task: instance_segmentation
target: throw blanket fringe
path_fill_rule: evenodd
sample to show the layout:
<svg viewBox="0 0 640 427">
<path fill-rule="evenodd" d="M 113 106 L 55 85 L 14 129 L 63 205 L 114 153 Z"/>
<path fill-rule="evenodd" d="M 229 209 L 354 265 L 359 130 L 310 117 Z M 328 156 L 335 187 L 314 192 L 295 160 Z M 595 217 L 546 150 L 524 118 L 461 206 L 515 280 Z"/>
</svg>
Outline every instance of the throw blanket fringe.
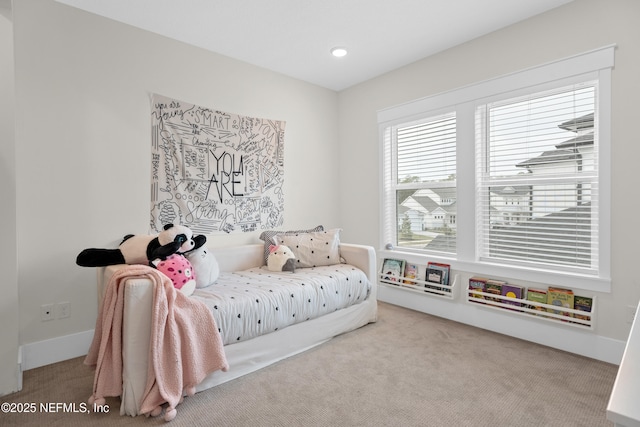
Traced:
<svg viewBox="0 0 640 427">
<path fill-rule="evenodd" d="M 107 285 L 103 302 L 100 307 L 93 340 L 84 363 L 96 367 L 92 394 L 88 403 L 104 404 L 104 398 L 122 396 L 122 324 L 124 301 L 124 284 L 130 278 L 146 278 L 152 281 L 154 288 L 151 337 L 147 381 L 141 404 L 141 413 L 156 416 L 162 412 L 161 404 L 168 404 L 164 420 L 169 421 L 176 416 L 176 408 L 185 394 L 192 395 L 196 386 L 209 374 L 218 370 L 226 371 L 228 366 L 221 337 L 212 314 L 204 304 L 188 297 L 176 290 L 168 277 L 153 268 L 142 265 L 127 265 L 115 273 Z"/>
</svg>

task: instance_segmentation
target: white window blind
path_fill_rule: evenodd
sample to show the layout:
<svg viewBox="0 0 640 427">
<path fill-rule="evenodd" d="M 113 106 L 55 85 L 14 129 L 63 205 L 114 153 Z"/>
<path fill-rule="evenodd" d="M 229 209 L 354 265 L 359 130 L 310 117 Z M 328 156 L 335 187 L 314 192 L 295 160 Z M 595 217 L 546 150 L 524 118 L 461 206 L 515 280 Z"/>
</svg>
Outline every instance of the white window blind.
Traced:
<svg viewBox="0 0 640 427">
<path fill-rule="evenodd" d="M 593 81 L 549 91 L 478 106 L 476 117 L 477 177 L 477 213 L 478 251 L 480 260 L 561 270 L 574 270 L 590 274 L 597 274 L 598 258 L 598 202 L 597 113 L 596 108 L 597 82 Z"/>
<path fill-rule="evenodd" d="M 386 233 L 387 241 L 403 248 L 455 253 L 456 241 L 456 123 L 455 114 L 451 113 L 389 126 L 383 131 L 387 162 L 386 167 L 385 215 L 390 219 L 384 222 L 389 226 Z"/>
<path fill-rule="evenodd" d="M 440 182 L 455 179 L 456 166 L 455 155 L 456 127 L 455 116 L 452 115 L 403 126 L 396 126 L 397 148 L 397 183 L 412 181 L 426 183 Z"/>
</svg>

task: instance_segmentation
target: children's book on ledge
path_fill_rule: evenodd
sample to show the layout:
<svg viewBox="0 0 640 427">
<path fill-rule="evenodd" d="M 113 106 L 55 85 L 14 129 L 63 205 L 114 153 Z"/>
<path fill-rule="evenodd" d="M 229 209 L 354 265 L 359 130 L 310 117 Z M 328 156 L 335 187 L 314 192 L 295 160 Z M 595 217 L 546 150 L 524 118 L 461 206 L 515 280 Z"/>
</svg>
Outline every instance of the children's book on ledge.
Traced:
<svg viewBox="0 0 640 427">
<path fill-rule="evenodd" d="M 412 285 L 416 285 L 416 280 L 418 276 L 418 268 L 416 264 L 408 263 L 406 263 L 404 273 L 404 279 L 405 277 L 404 283 L 407 284 Z"/>
<path fill-rule="evenodd" d="M 425 281 L 431 283 L 448 286 L 449 285 L 450 269 L 450 265 L 446 264 L 433 262 L 428 262 L 425 277 Z M 450 288 L 444 288 L 440 286 L 436 286 L 428 284 L 425 284 L 425 288 L 430 289 L 434 289 L 436 290 L 450 292 Z M 427 289 L 425 292 L 429 292 Z"/>
<path fill-rule="evenodd" d="M 384 259 L 381 272 L 381 281 L 385 283 L 397 285 L 402 279 L 405 269 L 405 260 L 393 259 L 388 258 Z"/>
<path fill-rule="evenodd" d="M 586 313 L 591 313 L 593 306 L 593 297 L 575 295 L 572 289 L 556 287 L 545 289 L 534 287 L 527 288 L 523 286 L 507 283 L 507 281 L 474 276 L 469 279 L 468 297 L 470 302 L 481 304 L 487 304 L 508 310 L 525 311 L 494 304 L 492 302 L 504 305 L 511 305 L 529 310 L 534 310 L 540 313 L 533 313 L 529 311 L 526 313 L 551 318 L 544 313 L 551 313 L 557 316 L 564 316 L 587 321 L 591 321 L 591 316 L 587 314 L 574 314 L 565 309 L 584 311 Z M 499 297 L 493 297 L 487 294 L 501 295 Z M 478 294 L 479 291 L 485 295 Z M 556 319 L 564 321 L 570 320 Z"/>
<path fill-rule="evenodd" d="M 451 268 L 449 264 L 434 262 L 429 262 L 422 267 L 418 264 L 408 262 L 402 259 L 384 258 L 380 269 L 379 282 L 397 286 L 416 286 L 416 291 L 424 287 L 424 292 L 435 294 L 442 296 L 444 292 L 451 294 Z"/>
</svg>

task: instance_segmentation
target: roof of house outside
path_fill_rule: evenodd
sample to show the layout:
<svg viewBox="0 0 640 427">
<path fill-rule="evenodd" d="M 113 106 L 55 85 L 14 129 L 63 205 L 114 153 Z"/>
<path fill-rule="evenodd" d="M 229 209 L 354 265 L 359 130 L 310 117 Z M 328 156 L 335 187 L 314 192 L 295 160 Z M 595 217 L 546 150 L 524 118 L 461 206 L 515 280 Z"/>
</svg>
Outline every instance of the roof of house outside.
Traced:
<svg viewBox="0 0 640 427">
<path fill-rule="evenodd" d="M 491 193 L 504 197 L 515 196 L 524 196 L 529 195 L 532 189 L 532 185 L 524 185 L 520 186 L 493 186 L 489 189 Z"/>
<path fill-rule="evenodd" d="M 579 159 L 579 154 L 575 150 L 579 147 L 593 145 L 594 141 L 594 131 L 581 134 L 555 145 L 557 149 L 544 152 L 540 155 L 531 159 L 522 162 L 516 165 L 516 167 L 524 167 L 537 166 L 550 163 L 562 161 L 571 161 Z M 594 125 L 594 113 L 590 113 L 570 120 L 562 123 L 558 127 L 565 130 L 577 133 L 589 129 L 593 129 Z"/>
<path fill-rule="evenodd" d="M 457 211 L 457 201 L 450 204 L 445 204 L 441 205 L 439 204 L 431 198 L 427 196 L 417 197 L 411 196 L 407 199 L 411 198 L 421 206 L 424 207 L 427 212 L 431 213 L 438 209 L 442 210 L 449 214 L 455 214 Z M 403 205 L 405 205 L 406 200 Z"/>
<path fill-rule="evenodd" d="M 584 129 L 593 128 L 594 126 L 594 112 L 586 115 L 575 118 L 565 122 L 558 125 L 559 128 L 574 132 L 577 132 Z"/>
<path fill-rule="evenodd" d="M 554 251 L 549 250 L 549 246 L 574 248 L 574 255 L 582 265 L 590 263 L 591 245 L 591 204 L 587 202 L 542 217 L 530 219 L 526 221 L 509 225 L 494 226 L 490 231 L 494 236 L 490 239 L 507 245 L 503 249 L 496 246 L 491 248 L 492 256 L 510 259 L 518 258 L 507 246 L 517 246 L 526 247 L 528 257 L 541 261 L 559 262 L 563 255 L 554 255 Z M 549 233 L 554 230 L 558 231 L 553 236 L 553 242 L 549 241 Z M 535 229 L 543 229 L 541 233 L 535 233 Z"/>
<path fill-rule="evenodd" d="M 593 145 L 594 141 L 594 132 L 592 131 L 575 137 L 563 142 L 556 145 L 556 148 L 560 149 L 575 148 L 589 145 Z"/>
<path fill-rule="evenodd" d="M 551 151 L 545 151 L 540 155 L 517 164 L 516 163 L 516 167 L 525 167 L 536 166 L 546 164 L 556 164 L 563 161 L 574 161 L 580 159 L 580 154 L 576 152 L 569 150 L 553 150 Z"/>
</svg>

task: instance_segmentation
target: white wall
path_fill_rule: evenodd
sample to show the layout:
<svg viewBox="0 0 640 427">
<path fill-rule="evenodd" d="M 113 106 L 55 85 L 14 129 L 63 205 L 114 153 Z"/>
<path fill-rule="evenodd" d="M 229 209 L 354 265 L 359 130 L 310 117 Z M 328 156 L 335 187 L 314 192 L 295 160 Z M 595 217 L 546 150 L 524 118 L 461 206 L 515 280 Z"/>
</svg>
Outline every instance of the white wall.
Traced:
<svg viewBox="0 0 640 427">
<path fill-rule="evenodd" d="M 18 357 L 18 282 L 17 278 L 16 243 L 15 149 L 14 142 L 14 95 L 13 50 L 13 27 L 11 19 L 11 3 L 7 0 L 0 0 L 0 193 L 2 201 L 0 205 L 0 233 L 3 237 L 3 243 L 0 247 L 0 269 L 2 276 L 0 283 L 0 325 L 9 325 L 0 329 L 0 389 L 0 396 L 19 390 Z"/>
<path fill-rule="evenodd" d="M 149 218 L 149 95 L 154 92 L 230 112 L 287 121 L 285 148 L 286 198 L 285 227 L 297 228 L 319 224 L 343 227 L 343 240 L 379 247 L 379 160 L 376 110 L 613 43 L 618 45 L 613 80 L 613 255 L 613 292 L 599 296 L 597 334 L 616 340 L 625 340 L 629 327 L 624 318 L 624 308 L 640 299 L 640 279 L 633 268 L 639 234 L 634 221 L 640 202 L 626 182 L 628 171 L 635 171 L 640 148 L 637 141 L 635 100 L 640 97 L 637 77 L 640 73 L 640 30 L 635 21 L 640 14 L 640 2 L 633 0 L 581 0 L 404 67 L 339 94 L 68 7 L 49 0 L 33 0 L 14 3 L 15 83 L 15 165 L 9 162 L 7 170 L 15 169 L 15 192 L 3 182 L 0 192 L 4 201 L 16 196 L 16 220 L 19 303 L 19 323 L 2 309 L 3 322 L 11 337 L 20 332 L 20 345 L 27 346 L 93 330 L 97 310 L 94 270 L 75 266 L 76 253 L 87 247 L 112 245 L 124 233 L 147 233 Z M 71 318 L 40 322 L 41 304 L 71 301 Z M 256 241 L 258 233 L 211 237 L 210 246 Z M 12 158 L 13 146 L 0 145 L 2 157 Z M 3 232 L 14 229 L 3 224 Z"/>
<path fill-rule="evenodd" d="M 118 23 L 48 0 L 17 1 L 14 7 L 16 98 L 16 158 L 17 224 L 20 307 L 20 343 L 27 346 L 44 340 L 93 330 L 97 313 L 94 269 L 77 267 L 74 259 L 83 248 L 106 247 L 128 233 L 148 233 L 150 202 L 150 94 L 155 93 L 233 113 L 286 121 L 285 144 L 285 227 L 338 226 L 338 165 L 334 158 L 337 148 L 337 93 Z M 71 302 L 71 318 L 44 322 L 40 320 L 39 308 L 44 303 Z M 209 238 L 209 246 L 259 241 L 258 233 L 222 235 Z"/>
<path fill-rule="evenodd" d="M 637 304 L 640 297 L 640 280 L 636 269 L 640 230 L 637 226 L 637 213 L 640 208 L 640 199 L 635 196 L 634 177 L 640 153 L 638 138 L 638 111 L 640 63 L 640 27 L 637 22 L 640 12 L 640 2 L 633 0 L 580 0 L 422 60 L 339 93 L 341 180 L 341 223 L 347 239 L 380 248 L 379 181 L 379 144 L 376 122 L 377 110 L 460 87 L 611 44 L 617 44 L 615 67 L 613 71 L 612 148 L 613 166 L 612 187 L 612 293 L 597 294 L 599 307 L 596 334 L 616 340 L 626 340 L 630 327 L 625 318 L 626 306 Z M 358 159 L 358 165 L 369 165 L 355 169 L 353 159 Z"/>
</svg>

